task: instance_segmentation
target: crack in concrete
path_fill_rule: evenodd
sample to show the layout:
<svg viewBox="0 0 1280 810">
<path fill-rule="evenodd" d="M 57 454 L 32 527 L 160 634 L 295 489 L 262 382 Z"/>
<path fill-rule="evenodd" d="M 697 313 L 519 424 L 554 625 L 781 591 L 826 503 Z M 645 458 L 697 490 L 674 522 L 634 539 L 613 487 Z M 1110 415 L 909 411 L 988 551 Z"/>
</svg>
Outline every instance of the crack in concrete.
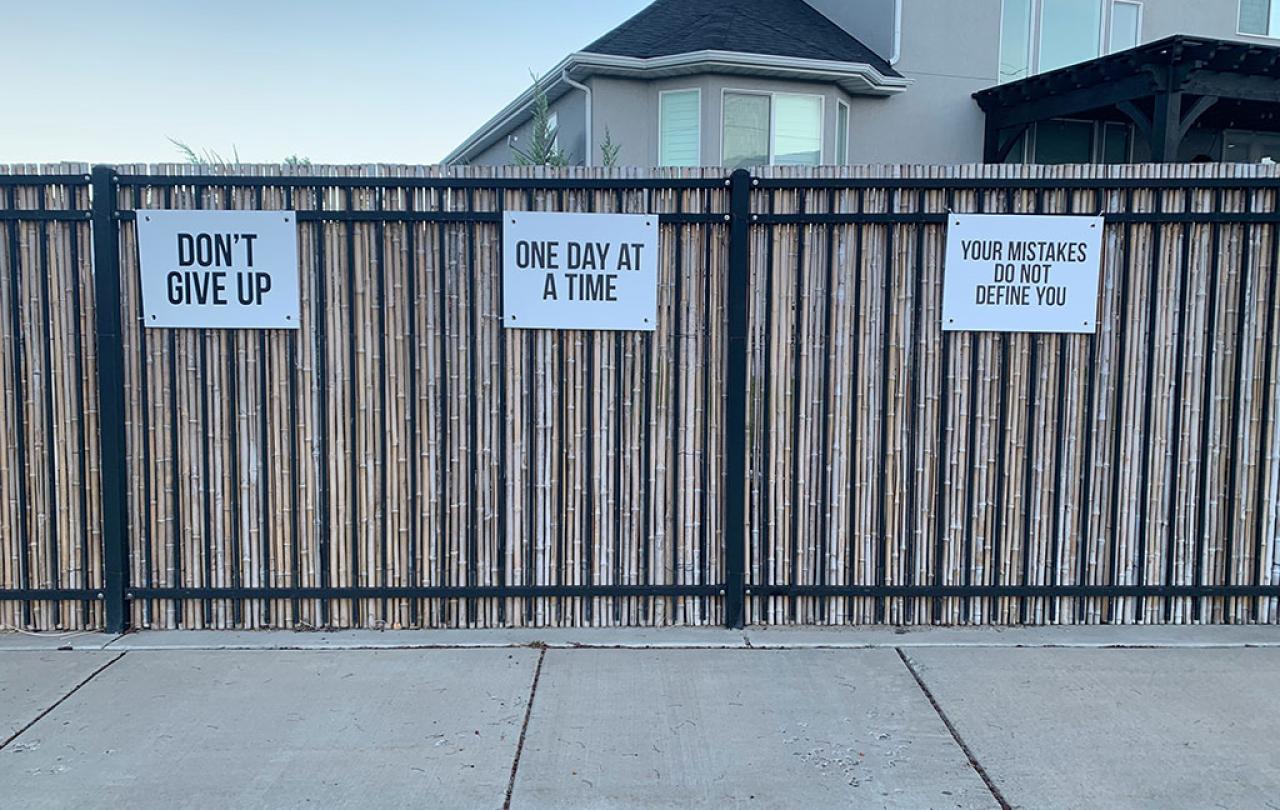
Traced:
<svg viewBox="0 0 1280 810">
<path fill-rule="evenodd" d="M 1005 798 L 990 776 L 960 735 L 958 731 L 901 648 L 894 648 L 897 654 L 945 726 L 952 737 L 966 757 L 971 767 L 982 780 L 995 801 L 999 804 L 1001 810 L 1012 810 L 1012 806 Z"/>
<path fill-rule="evenodd" d="M 547 648 L 544 644 L 540 649 L 540 654 L 536 666 L 526 710 L 519 737 L 503 805 L 503 810 L 510 810 L 520 761 L 522 755 L 535 697 Z"/>
<path fill-rule="evenodd" d="M 47 708 L 41 712 L 32 720 L 10 736 L 0 742 L 0 750 L 2 750 L 36 724 L 106 669 L 125 656 L 128 652 L 120 652 L 119 654 L 96 669 L 73 688 Z"/>
</svg>

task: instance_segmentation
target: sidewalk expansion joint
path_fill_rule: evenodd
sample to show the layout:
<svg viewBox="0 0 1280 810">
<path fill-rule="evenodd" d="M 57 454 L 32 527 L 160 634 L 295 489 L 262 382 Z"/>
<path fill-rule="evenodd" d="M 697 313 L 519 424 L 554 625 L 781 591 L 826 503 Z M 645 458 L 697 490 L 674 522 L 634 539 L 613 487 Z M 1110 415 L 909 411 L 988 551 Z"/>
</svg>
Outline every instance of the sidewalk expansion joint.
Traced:
<svg viewBox="0 0 1280 810">
<path fill-rule="evenodd" d="M 1003 810 L 1013 810 L 1011 806 L 969 747 L 961 737 L 958 731 L 901 648 L 894 648 L 897 654 L 947 729 L 953 739 L 963 752 L 972 768 L 982 780 L 994 799 Z"/>
<path fill-rule="evenodd" d="M 534 701 L 547 648 L 544 644 L 540 650 L 531 686 L 530 694 L 518 741 L 504 801 L 503 810 L 510 810 L 519 766 L 526 738 Z"/>
<path fill-rule="evenodd" d="M 73 688 L 47 708 L 38 714 L 35 718 L 8 737 L 0 741 L 0 750 L 2 750 L 54 710 L 97 676 L 126 655 L 127 651 L 123 651 L 96 669 Z"/>
</svg>

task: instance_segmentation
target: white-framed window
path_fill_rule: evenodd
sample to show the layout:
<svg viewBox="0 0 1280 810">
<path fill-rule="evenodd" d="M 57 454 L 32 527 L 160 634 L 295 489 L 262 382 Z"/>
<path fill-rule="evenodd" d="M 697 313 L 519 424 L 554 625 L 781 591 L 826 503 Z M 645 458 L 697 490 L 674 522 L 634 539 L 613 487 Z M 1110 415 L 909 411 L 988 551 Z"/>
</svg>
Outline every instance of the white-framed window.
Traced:
<svg viewBox="0 0 1280 810">
<path fill-rule="evenodd" d="M 1102 27 L 1102 3 L 1097 0 L 1041 0 L 1038 71 L 1045 72 L 1097 58 L 1100 54 Z"/>
<path fill-rule="evenodd" d="M 1031 36 L 1034 7 L 1033 0 L 1003 0 L 1002 8 L 999 71 L 998 76 L 1001 83 L 1022 79 L 1031 75 Z"/>
<path fill-rule="evenodd" d="M 701 89 L 688 89 L 664 91 L 659 93 L 659 166 L 694 167 L 701 165 Z"/>
<path fill-rule="evenodd" d="M 1244 35 L 1272 37 L 1280 37 L 1280 0 L 1240 0 L 1238 12 L 1238 22 L 1237 33 Z"/>
<path fill-rule="evenodd" d="M 763 92 L 725 89 L 722 93 L 722 165 L 728 169 L 762 165 L 820 165 L 822 161 L 825 98 L 820 95 Z"/>
<path fill-rule="evenodd" d="M 849 162 L 850 106 L 842 100 L 837 100 L 837 107 L 835 141 L 835 162 L 840 165 L 847 165 Z"/>
<path fill-rule="evenodd" d="M 558 112 L 551 112 L 548 118 L 548 131 L 552 134 L 553 138 L 552 145 L 553 149 L 559 149 L 560 142 L 558 124 Z"/>
<path fill-rule="evenodd" d="M 1111 11 L 1109 42 L 1108 52 L 1112 53 L 1136 47 L 1141 43 L 1142 3 L 1134 0 L 1113 0 Z"/>
<path fill-rule="evenodd" d="M 998 78 L 1003 83 L 1093 59 L 1103 54 L 1135 47 L 1141 42 L 1142 0 L 1002 0 Z M 1241 0 L 1245 2 L 1272 2 L 1280 7 L 1280 0 Z"/>
</svg>

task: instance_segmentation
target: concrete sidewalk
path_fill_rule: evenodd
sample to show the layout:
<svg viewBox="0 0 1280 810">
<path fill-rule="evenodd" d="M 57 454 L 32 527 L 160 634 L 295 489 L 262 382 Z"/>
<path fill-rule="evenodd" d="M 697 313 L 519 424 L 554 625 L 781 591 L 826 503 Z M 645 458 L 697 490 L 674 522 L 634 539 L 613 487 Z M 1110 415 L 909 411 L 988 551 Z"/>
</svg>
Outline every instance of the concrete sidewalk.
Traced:
<svg viewBox="0 0 1280 810">
<path fill-rule="evenodd" d="M 446 647 L 412 634 L 296 634 L 290 642 L 273 634 L 139 634 L 121 639 L 68 639 L 0 636 L 0 806 L 27 807 L 565 807 L 1203 808 L 1280 808 L 1280 649 L 1275 628 L 1198 628 L 1247 631 L 1210 640 L 1186 633 L 1169 648 L 1147 643 L 1109 649 L 1084 632 L 1056 634 L 1032 647 L 1010 646 L 1006 632 L 954 631 L 902 635 L 886 630 L 847 633 L 775 631 L 772 643 L 758 631 L 738 632 L 740 642 L 675 632 L 630 637 L 633 647 L 507 646 L 473 637 L 465 647 Z"/>
</svg>

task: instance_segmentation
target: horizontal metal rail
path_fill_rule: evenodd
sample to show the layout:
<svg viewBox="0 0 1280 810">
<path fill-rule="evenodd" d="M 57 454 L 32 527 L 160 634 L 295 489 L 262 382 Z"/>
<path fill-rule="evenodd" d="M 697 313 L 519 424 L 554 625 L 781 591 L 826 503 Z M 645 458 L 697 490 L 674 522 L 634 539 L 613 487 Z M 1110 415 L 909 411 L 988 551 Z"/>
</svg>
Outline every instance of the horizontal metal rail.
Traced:
<svg viewBox="0 0 1280 810">
<path fill-rule="evenodd" d="M 944 212 L 850 213 L 757 214 L 752 214 L 751 223 L 759 225 L 863 225 L 874 224 L 897 225 L 924 224 L 944 224 L 950 214 Z M 1095 215 L 1103 216 L 1108 224 L 1269 224 L 1280 223 L 1280 211 L 1268 212 L 1212 212 L 1194 213 L 1172 212 L 1111 212 L 1103 211 Z M 1031 215 L 1031 212 L 1009 212 L 1011 216 Z M 1077 215 L 1088 216 L 1092 214 L 1083 213 Z"/>
<path fill-rule="evenodd" d="M 119 186 L 142 187 L 187 186 L 204 187 L 239 186 L 341 188 L 391 188 L 485 189 L 646 190 L 684 190 L 729 188 L 729 178 L 576 178 L 570 177 L 550 178 L 410 177 L 355 177 L 236 175 L 126 175 L 117 175 L 114 180 Z"/>
<path fill-rule="evenodd" d="M 988 190 L 997 189 L 1030 190 L 1199 189 L 1280 189 L 1280 177 L 1206 178 L 1108 178 L 1104 177 L 1084 178 L 958 178 L 860 177 L 856 178 L 752 178 L 753 189 L 833 189 Z"/>
<path fill-rule="evenodd" d="M 0 209 L 0 221 L 71 221 L 86 222 L 91 220 L 92 212 L 88 210 L 31 210 L 14 208 L 16 209 Z"/>
<path fill-rule="evenodd" d="M 390 210 L 341 210 L 303 209 L 295 211 L 299 222 L 426 222 L 449 223 L 500 223 L 504 211 L 412 211 Z M 660 224 L 727 224 L 729 218 L 727 214 L 706 213 L 658 213 L 647 214 L 659 218 Z M 135 221 L 140 213 L 144 215 L 147 209 L 117 211 L 116 218 L 122 221 Z M 251 209 L 255 212 L 287 209 L 264 209 Z M 238 209 L 219 209 L 224 210 L 242 210 Z"/>
<path fill-rule="evenodd" d="M 0 589 L 0 602 L 25 601 L 92 601 L 104 599 L 105 591 L 101 589 L 49 589 L 29 588 L 27 589 Z"/>
<path fill-rule="evenodd" d="M 128 588 L 126 598 L 133 599 L 375 599 L 381 598 L 431 599 L 613 597 L 682 597 L 717 596 L 723 593 L 722 585 L 625 585 L 569 586 L 511 585 L 507 586 L 473 586 L 299 587 L 163 588 Z"/>
<path fill-rule="evenodd" d="M 1082 597 L 1231 597 L 1261 597 L 1280 598 L 1280 586 L 1040 586 L 1000 585 L 960 586 L 829 585 L 823 586 L 796 585 L 748 585 L 746 591 L 749 596 L 846 597 L 897 598 L 910 597 L 960 598 L 965 597 L 1032 597 L 1049 598 Z"/>
<path fill-rule="evenodd" d="M 70 174 L 0 174 L 0 186 L 51 185 L 86 186 L 90 185 L 91 175 L 72 173 Z"/>
</svg>

